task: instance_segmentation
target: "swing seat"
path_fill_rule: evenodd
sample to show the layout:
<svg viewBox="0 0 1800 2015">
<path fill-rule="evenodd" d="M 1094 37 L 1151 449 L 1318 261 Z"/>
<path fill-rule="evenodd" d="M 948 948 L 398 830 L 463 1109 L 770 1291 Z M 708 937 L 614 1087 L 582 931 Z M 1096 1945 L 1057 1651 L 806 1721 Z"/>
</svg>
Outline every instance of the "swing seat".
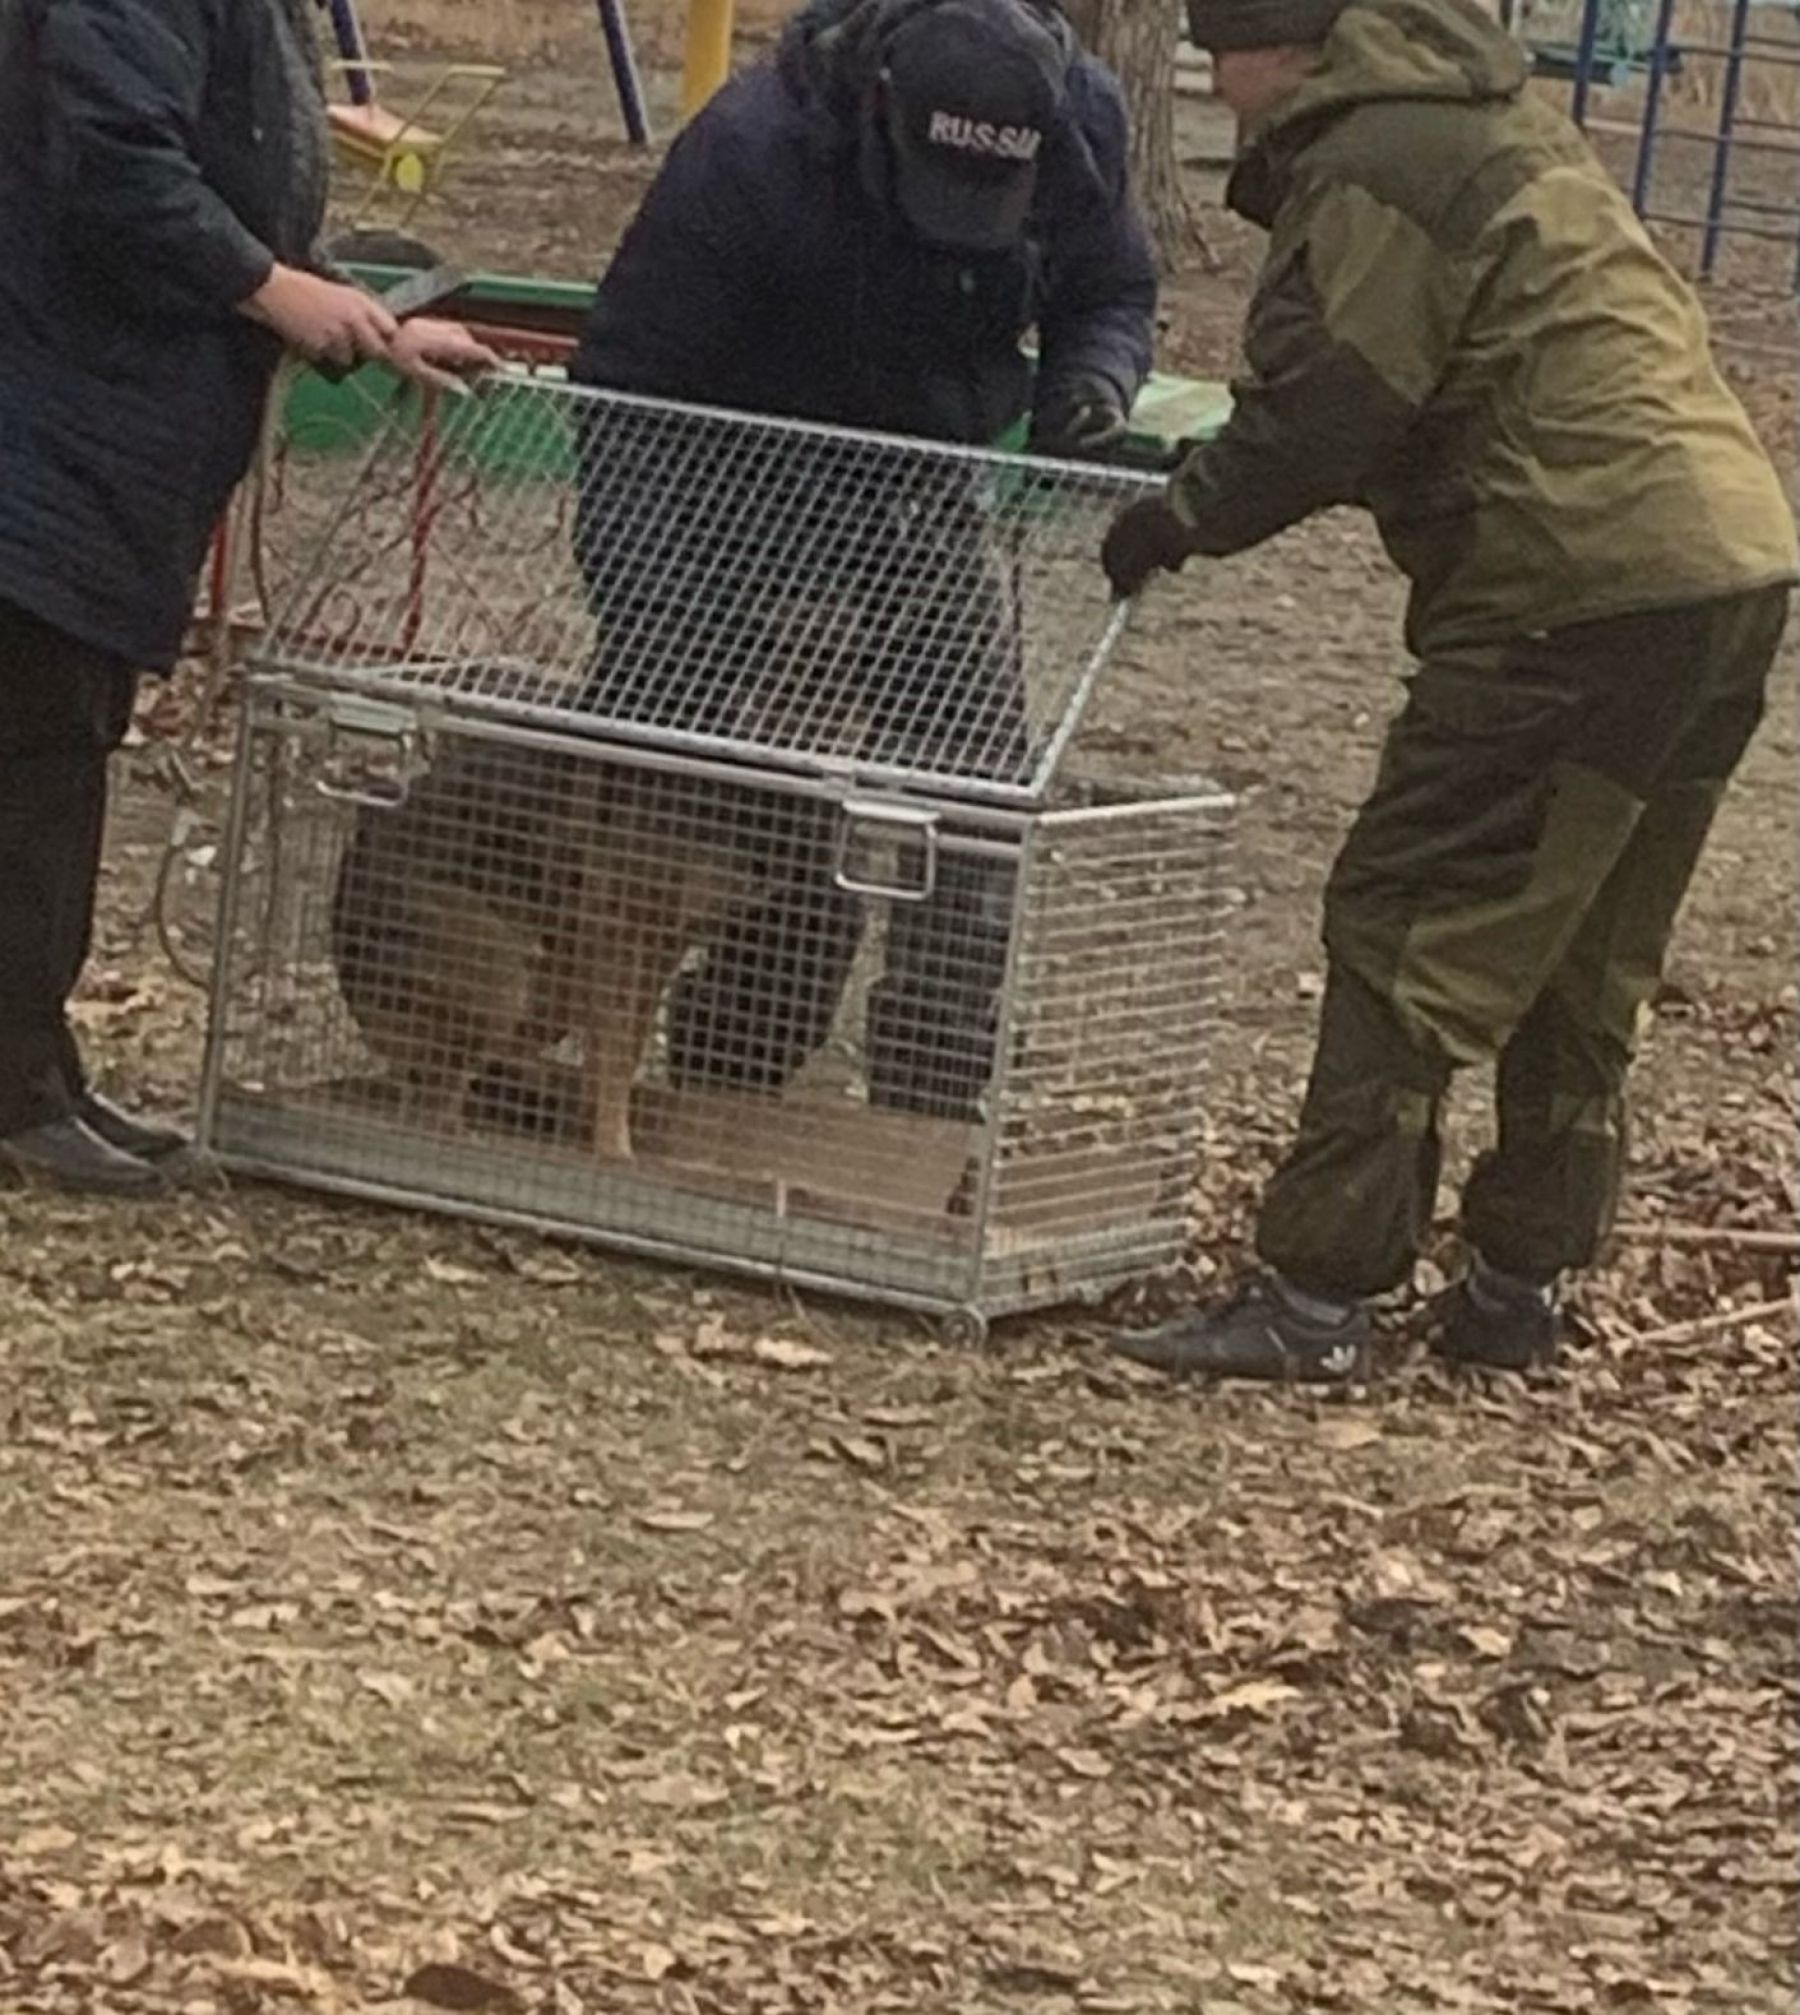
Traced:
<svg viewBox="0 0 1800 2015">
<path fill-rule="evenodd" d="M 392 110 L 374 94 L 374 81 L 391 67 L 365 58 L 335 66 L 350 80 L 350 95 L 327 106 L 333 149 L 341 166 L 365 177 L 367 190 L 353 221 L 365 224 L 379 206 L 391 228 L 403 228 L 420 201 L 433 190 L 463 134 L 507 75 L 497 65 L 451 64 L 439 69 L 422 91 L 410 93 L 404 110 Z M 368 84 L 367 103 L 357 103 L 357 76 Z"/>
<path fill-rule="evenodd" d="M 379 178 L 410 194 L 424 190 L 444 150 L 444 137 L 374 102 L 364 105 L 336 102 L 328 109 L 334 144 L 353 163 L 373 170 Z"/>
</svg>

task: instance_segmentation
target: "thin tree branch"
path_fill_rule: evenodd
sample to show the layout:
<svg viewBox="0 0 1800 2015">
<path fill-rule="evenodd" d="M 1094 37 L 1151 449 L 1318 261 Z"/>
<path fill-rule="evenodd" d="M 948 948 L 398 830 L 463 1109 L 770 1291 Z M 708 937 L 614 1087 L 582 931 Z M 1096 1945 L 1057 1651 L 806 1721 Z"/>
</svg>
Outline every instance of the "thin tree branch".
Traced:
<svg viewBox="0 0 1800 2015">
<path fill-rule="evenodd" d="M 1615 1237 L 1627 1243 L 1664 1243 L 1678 1246 L 1733 1249 L 1785 1255 L 1800 1254 L 1800 1232 L 1750 1227 L 1714 1226 L 1686 1223 L 1643 1223 L 1625 1223 L 1614 1227 Z"/>
<path fill-rule="evenodd" d="M 1797 1312 L 1793 1297 L 1781 1299 L 1722 1311 L 1648 1331 L 1635 1333 L 1625 1340 L 1636 1346 L 1682 1344 L 1726 1333 L 1785 1314 L 1792 1316 Z"/>
</svg>

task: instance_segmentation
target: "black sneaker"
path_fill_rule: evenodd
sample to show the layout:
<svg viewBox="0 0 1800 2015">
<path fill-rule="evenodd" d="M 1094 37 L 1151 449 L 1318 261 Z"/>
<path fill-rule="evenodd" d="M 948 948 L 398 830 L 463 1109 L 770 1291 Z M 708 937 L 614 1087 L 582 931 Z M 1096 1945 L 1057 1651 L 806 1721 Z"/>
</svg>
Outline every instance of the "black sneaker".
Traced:
<svg viewBox="0 0 1800 2015">
<path fill-rule="evenodd" d="M 190 1145 L 189 1136 L 177 1129 L 140 1120 L 118 1108 L 96 1092 L 85 1091 L 77 1103 L 76 1116 L 103 1141 L 120 1152 L 150 1163 L 184 1152 Z"/>
<path fill-rule="evenodd" d="M 28 1181 L 80 1194 L 150 1197 L 169 1194 L 171 1185 L 159 1169 L 109 1144 L 77 1117 L 69 1116 L 0 1139 L 0 1162 Z"/>
<path fill-rule="evenodd" d="M 1366 1313 L 1360 1306 L 1336 1321 L 1320 1321 L 1294 1307 L 1275 1280 L 1262 1274 L 1251 1278 L 1219 1309 L 1182 1316 L 1149 1331 L 1115 1334 L 1110 1345 L 1117 1353 L 1174 1377 L 1231 1377 L 1276 1382 L 1342 1385 L 1361 1381 L 1368 1376 L 1370 1331 Z"/>
<path fill-rule="evenodd" d="M 1477 1290 L 1467 1278 L 1446 1291 L 1439 1299 L 1440 1325 L 1431 1341 L 1432 1352 L 1445 1361 L 1482 1368 L 1520 1372 L 1552 1363 L 1556 1350 L 1558 1319 L 1554 1302 L 1526 1289 L 1513 1294 L 1486 1287 Z"/>
</svg>

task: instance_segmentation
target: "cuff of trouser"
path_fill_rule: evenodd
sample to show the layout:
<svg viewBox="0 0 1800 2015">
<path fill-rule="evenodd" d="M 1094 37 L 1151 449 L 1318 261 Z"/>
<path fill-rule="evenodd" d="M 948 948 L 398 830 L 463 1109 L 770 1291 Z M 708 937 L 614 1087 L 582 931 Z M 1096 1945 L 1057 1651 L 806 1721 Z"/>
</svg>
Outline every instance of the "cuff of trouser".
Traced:
<svg viewBox="0 0 1800 2015">
<path fill-rule="evenodd" d="M 70 1082 L 67 1065 L 69 1042 L 63 1031 L 33 1027 L 25 1030 L 0 1028 L 0 1143 L 11 1136 L 73 1116 L 82 1086 Z"/>
</svg>

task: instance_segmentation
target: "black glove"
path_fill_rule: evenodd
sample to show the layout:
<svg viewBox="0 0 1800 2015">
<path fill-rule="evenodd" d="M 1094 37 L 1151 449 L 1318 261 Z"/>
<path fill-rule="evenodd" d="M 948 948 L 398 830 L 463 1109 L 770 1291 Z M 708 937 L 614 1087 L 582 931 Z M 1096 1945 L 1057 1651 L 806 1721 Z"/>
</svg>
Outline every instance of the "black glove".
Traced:
<svg viewBox="0 0 1800 2015">
<path fill-rule="evenodd" d="M 1101 561 L 1116 596 L 1122 599 L 1133 597 L 1157 571 L 1178 571 L 1190 554 L 1189 532 L 1160 496 L 1149 496 L 1126 507 L 1114 520 L 1102 544 Z"/>
<path fill-rule="evenodd" d="M 1120 441 L 1127 431 L 1127 415 L 1118 395 L 1111 386 L 1091 381 L 1069 384 L 1049 390 L 1034 411 L 1028 446 L 1031 453 L 1052 457 L 1076 459 L 1097 456 Z"/>
</svg>

